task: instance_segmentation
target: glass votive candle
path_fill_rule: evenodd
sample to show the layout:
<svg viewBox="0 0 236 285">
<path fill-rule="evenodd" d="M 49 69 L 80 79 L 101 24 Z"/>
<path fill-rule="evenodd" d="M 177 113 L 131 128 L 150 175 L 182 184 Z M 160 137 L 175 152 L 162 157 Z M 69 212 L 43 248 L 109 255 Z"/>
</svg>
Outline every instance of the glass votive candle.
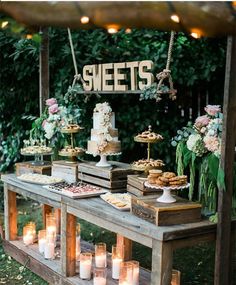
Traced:
<svg viewBox="0 0 236 285">
<path fill-rule="evenodd" d="M 32 232 L 34 237 L 34 240 L 36 240 L 36 226 L 35 222 L 30 221 L 32 222 L 30 222 L 26 225 L 32 228 Z"/>
<path fill-rule="evenodd" d="M 90 253 L 81 253 L 80 256 L 80 278 L 83 279 L 87 279 L 87 280 L 91 279 L 92 260 L 92 254 Z"/>
<path fill-rule="evenodd" d="M 107 267 L 107 261 L 106 244 L 104 243 L 97 243 L 99 244 L 95 244 L 95 266 L 99 268 L 103 268 Z"/>
<path fill-rule="evenodd" d="M 114 245 L 112 247 L 112 278 L 117 280 L 119 279 L 120 269 L 120 265 L 124 258 L 124 246 L 120 245 L 119 246 L 115 245 Z"/>
<path fill-rule="evenodd" d="M 38 233 L 38 249 L 41 254 L 45 253 L 44 252 L 46 240 L 46 230 L 40 230 Z"/>
<path fill-rule="evenodd" d="M 46 234 L 46 240 L 44 248 L 44 258 L 47 259 L 54 259 L 55 253 L 55 233 L 51 233 L 53 234 Z"/>
<path fill-rule="evenodd" d="M 140 273 L 139 266 L 139 262 L 134 260 L 129 261 L 127 262 L 130 263 L 132 266 L 133 277 L 131 278 L 133 278 L 132 283 L 132 285 L 139 285 L 139 271 Z"/>
<path fill-rule="evenodd" d="M 76 227 L 76 260 L 78 261 L 80 256 L 81 250 L 81 246 L 80 241 L 81 243 L 80 230 L 80 224 L 78 223 Z"/>
<path fill-rule="evenodd" d="M 29 245 L 33 244 L 34 240 L 34 235 L 33 231 L 32 226 L 27 225 L 23 227 L 23 241 L 25 245 Z"/>
<path fill-rule="evenodd" d="M 128 262 L 121 262 L 120 267 L 119 284 L 120 285 L 133 285 L 133 267 L 132 263 Z"/>
<path fill-rule="evenodd" d="M 54 214 L 52 213 L 48 213 L 50 214 L 46 214 L 46 234 L 49 235 L 53 235 L 55 240 L 54 241 L 56 247 L 56 233 L 57 235 L 56 226 L 56 219 Z"/>
<path fill-rule="evenodd" d="M 95 268 L 94 271 L 94 275 L 93 284 L 96 285 L 106 285 L 106 277 L 107 273 L 105 268 Z"/>
</svg>

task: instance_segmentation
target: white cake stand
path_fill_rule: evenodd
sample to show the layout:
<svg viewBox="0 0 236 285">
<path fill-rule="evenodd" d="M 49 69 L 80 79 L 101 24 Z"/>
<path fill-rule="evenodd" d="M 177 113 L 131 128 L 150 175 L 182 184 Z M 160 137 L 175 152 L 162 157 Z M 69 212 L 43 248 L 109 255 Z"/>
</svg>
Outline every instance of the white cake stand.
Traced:
<svg viewBox="0 0 236 285">
<path fill-rule="evenodd" d="M 120 152 L 118 153 L 106 153 L 99 155 L 100 157 L 100 161 L 95 165 L 98 167 L 109 167 L 113 166 L 107 161 L 107 157 L 108 155 L 110 156 L 119 155 L 122 153 Z M 86 153 L 92 155 L 96 156 L 98 155 L 87 151 L 86 152 Z"/>
<path fill-rule="evenodd" d="M 151 184 L 146 181 L 144 184 L 147 187 L 152 189 L 161 190 L 163 191 L 163 193 L 158 199 L 157 197 L 157 202 L 166 203 L 172 203 L 176 202 L 176 199 L 172 196 L 171 191 L 172 190 L 178 190 L 185 189 L 189 188 L 190 184 L 190 183 L 185 184 L 187 185 L 175 186 L 160 186 Z"/>
</svg>

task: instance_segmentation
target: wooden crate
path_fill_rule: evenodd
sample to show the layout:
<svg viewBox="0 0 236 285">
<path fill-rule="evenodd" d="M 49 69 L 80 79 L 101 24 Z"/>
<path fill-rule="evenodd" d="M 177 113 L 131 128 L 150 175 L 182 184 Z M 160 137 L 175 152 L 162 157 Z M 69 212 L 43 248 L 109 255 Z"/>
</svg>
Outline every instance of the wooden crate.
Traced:
<svg viewBox="0 0 236 285">
<path fill-rule="evenodd" d="M 149 188 L 144 185 L 145 180 L 138 178 L 141 176 L 137 175 L 128 175 L 127 186 L 127 192 L 135 196 L 141 196 L 154 195 L 160 193 L 160 191 L 158 190 L 154 190 Z"/>
<path fill-rule="evenodd" d="M 79 163 L 78 174 L 79 179 L 85 182 L 102 187 L 112 192 L 126 192 L 127 188 L 127 175 L 135 173 L 131 169 L 129 164 L 119 162 L 115 162 L 111 161 L 112 167 L 103 168 L 101 167 L 97 167 L 95 162 L 87 162 Z"/>
<path fill-rule="evenodd" d="M 39 166 L 33 166 L 31 163 L 27 162 L 20 162 L 22 163 L 17 163 L 15 164 L 16 170 L 16 175 L 19 176 L 26 173 L 35 173 L 47 175 L 51 175 L 51 164 Z"/>
<path fill-rule="evenodd" d="M 189 223 L 198 222 L 201 220 L 201 204 L 188 201 L 188 200 L 176 196 L 177 202 L 168 204 L 157 202 L 156 198 L 150 197 L 132 197 L 132 201 L 131 210 L 133 214 L 158 226 L 164 226 Z"/>
<path fill-rule="evenodd" d="M 52 164 L 52 176 L 62 178 L 69 183 L 73 183 L 78 181 L 78 163 L 76 162 L 67 162 L 63 160 L 61 161 L 54 161 Z"/>
</svg>

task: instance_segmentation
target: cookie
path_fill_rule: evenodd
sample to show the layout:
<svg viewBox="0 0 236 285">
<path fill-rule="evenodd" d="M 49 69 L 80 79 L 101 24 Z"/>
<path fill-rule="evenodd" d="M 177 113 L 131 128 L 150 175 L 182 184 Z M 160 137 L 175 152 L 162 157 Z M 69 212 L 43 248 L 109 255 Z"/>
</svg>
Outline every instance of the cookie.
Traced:
<svg viewBox="0 0 236 285">
<path fill-rule="evenodd" d="M 162 176 L 158 178 L 160 181 L 168 184 L 169 183 L 169 179 L 163 176 Z"/>
<path fill-rule="evenodd" d="M 156 180 L 155 176 L 154 178 L 152 177 L 150 177 L 148 176 L 148 183 L 153 184 L 155 184 Z"/>
<path fill-rule="evenodd" d="M 173 172 L 164 172 L 163 175 L 163 177 L 167 178 L 171 178 L 176 177 L 176 174 Z"/>
<path fill-rule="evenodd" d="M 164 182 L 159 179 L 157 179 L 155 183 L 156 185 L 161 186 L 168 186 L 168 183 Z"/>
</svg>

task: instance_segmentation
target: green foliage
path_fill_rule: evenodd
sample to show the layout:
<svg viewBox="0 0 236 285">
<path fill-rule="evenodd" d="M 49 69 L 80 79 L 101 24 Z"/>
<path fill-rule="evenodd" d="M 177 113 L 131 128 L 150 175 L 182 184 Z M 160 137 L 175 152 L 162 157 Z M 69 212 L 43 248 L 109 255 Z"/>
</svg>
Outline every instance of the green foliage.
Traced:
<svg viewBox="0 0 236 285">
<path fill-rule="evenodd" d="M 154 130 L 162 134 L 166 140 L 152 147 L 152 157 L 164 159 L 168 168 L 173 168 L 175 151 L 170 146 L 170 139 L 181 125 L 185 124 L 186 120 L 178 115 L 179 111 L 178 107 L 181 102 L 181 96 L 187 96 L 187 90 L 203 90 L 208 89 L 210 95 L 214 93 L 214 97 L 210 100 L 217 102 L 217 98 L 222 95 L 223 83 L 218 80 L 219 75 L 224 76 L 225 48 L 225 39 L 206 39 L 194 40 L 184 34 L 179 34 L 174 43 L 173 58 L 171 64 L 172 77 L 179 96 L 176 101 L 163 100 L 157 104 L 152 100 L 140 102 L 138 95 L 104 95 L 100 98 L 95 95 L 88 96 L 85 103 L 85 95 L 78 95 L 70 87 L 74 78 L 74 69 L 68 39 L 67 30 L 51 28 L 49 33 L 50 41 L 50 97 L 62 98 L 65 94 L 64 101 L 66 105 L 72 98 L 81 110 L 81 125 L 86 128 L 78 136 L 78 142 L 85 147 L 92 125 L 92 112 L 96 103 L 100 101 L 109 101 L 116 115 L 116 125 L 119 130 L 119 136 L 122 142 L 122 155 L 120 159 L 126 162 L 130 162 L 146 156 L 146 146 L 134 143 L 133 136 L 147 128 L 151 124 Z M 21 141 L 30 134 L 25 130 L 31 129 L 32 120 L 25 120 L 33 116 L 38 116 L 38 71 L 40 35 L 35 34 L 32 39 L 28 40 L 22 37 L 23 30 L 17 35 L 12 33 L 12 29 L 5 29 L 0 31 L 1 91 L 0 114 L 1 118 L 0 129 L 0 145 L 8 136 L 21 137 Z M 88 30 L 72 31 L 72 35 L 79 73 L 85 64 L 130 61 L 149 59 L 154 61 L 154 73 L 160 72 L 166 66 L 167 53 L 170 34 L 166 32 L 161 32 L 154 30 L 132 30 L 132 33 L 126 34 L 124 30 L 112 35 L 103 30 Z M 13 144 L 16 149 L 10 160 L 10 164 L 6 162 L 0 150 L 0 160 L 5 171 L 15 159 L 15 155 L 19 152 L 20 145 Z M 93 159 L 90 155 L 85 159 Z M 81 86 L 74 86 L 79 90 Z"/>
</svg>

